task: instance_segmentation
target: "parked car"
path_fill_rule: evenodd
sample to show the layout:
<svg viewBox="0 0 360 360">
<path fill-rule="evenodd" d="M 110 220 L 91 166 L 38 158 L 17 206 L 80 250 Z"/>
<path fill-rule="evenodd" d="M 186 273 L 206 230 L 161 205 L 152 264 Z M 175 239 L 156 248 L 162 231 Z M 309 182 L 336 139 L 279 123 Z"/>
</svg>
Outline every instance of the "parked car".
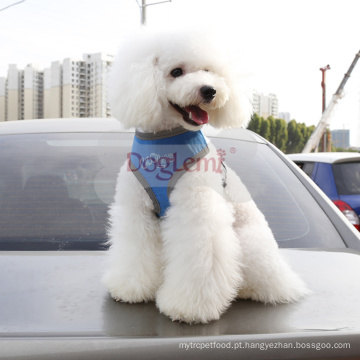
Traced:
<svg viewBox="0 0 360 360">
<path fill-rule="evenodd" d="M 114 302 L 100 281 L 106 257 L 106 237 L 107 209 L 113 198 L 117 173 L 131 148 L 133 133 L 122 131 L 118 122 L 111 119 L 59 119 L 0 123 L 0 359 L 197 359 L 276 359 L 355 358 L 360 356 L 360 236 L 333 204 L 294 163 L 264 139 L 244 129 L 222 131 L 211 138 L 227 162 L 241 177 L 271 226 L 281 251 L 293 268 L 306 282 L 313 293 L 297 303 L 272 306 L 253 301 L 236 300 L 219 321 L 196 325 L 174 322 L 159 312 L 154 303 L 131 304 Z"/>
<path fill-rule="evenodd" d="M 324 153 L 294 154 L 288 155 L 323 191 L 334 203 L 359 232 L 360 230 L 360 154 L 351 152 L 326 152 Z"/>
</svg>

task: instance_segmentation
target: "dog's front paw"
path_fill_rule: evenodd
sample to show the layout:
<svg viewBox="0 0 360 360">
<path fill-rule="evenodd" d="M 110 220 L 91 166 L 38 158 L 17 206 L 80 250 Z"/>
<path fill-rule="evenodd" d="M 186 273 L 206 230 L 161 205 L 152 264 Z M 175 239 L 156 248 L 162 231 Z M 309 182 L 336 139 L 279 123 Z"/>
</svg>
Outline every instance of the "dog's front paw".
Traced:
<svg viewBox="0 0 360 360">
<path fill-rule="evenodd" d="M 154 300 L 154 298 L 152 297 L 148 297 L 142 296 L 139 294 L 131 293 L 126 294 L 120 289 L 116 290 L 118 291 L 110 291 L 109 289 L 110 295 L 116 302 L 120 302 L 133 304 L 136 303 L 149 302 Z"/>
<path fill-rule="evenodd" d="M 157 294 L 156 299 L 156 303 L 161 313 L 162 313 L 169 317 L 172 321 L 185 322 L 190 324 L 201 323 L 205 324 L 215 320 L 218 320 L 226 308 L 223 304 L 215 304 L 215 302 L 197 302 L 193 299 L 187 299 L 183 296 L 177 297 L 160 290 Z"/>
<path fill-rule="evenodd" d="M 148 286 L 142 286 L 129 280 L 130 281 L 123 281 L 122 279 L 112 275 L 111 273 L 107 273 L 102 279 L 104 284 L 108 289 L 112 298 L 119 302 L 136 303 L 154 301 L 157 288 L 151 284 Z"/>
<path fill-rule="evenodd" d="M 200 309 L 186 309 L 181 310 L 175 306 L 172 306 L 166 309 L 158 305 L 159 310 L 173 321 L 179 322 L 180 323 L 184 322 L 190 324 L 194 324 L 201 323 L 205 324 L 220 318 L 221 313 L 216 311 L 205 312 Z"/>
<path fill-rule="evenodd" d="M 139 289 L 130 289 L 122 287 L 119 287 L 115 289 L 109 289 L 110 294 L 113 299 L 118 302 L 134 303 L 149 302 L 154 300 L 155 298 L 154 294 L 153 294 L 149 292 L 147 293 L 143 291 L 139 291 Z"/>
</svg>

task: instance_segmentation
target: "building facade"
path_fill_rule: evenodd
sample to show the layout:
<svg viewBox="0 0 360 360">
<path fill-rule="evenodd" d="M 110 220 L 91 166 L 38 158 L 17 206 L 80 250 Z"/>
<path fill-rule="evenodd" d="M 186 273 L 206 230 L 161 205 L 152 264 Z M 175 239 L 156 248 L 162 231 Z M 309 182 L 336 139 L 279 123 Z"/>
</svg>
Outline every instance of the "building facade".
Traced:
<svg viewBox="0 0 360 360">
<path fill-rule="evenodd" d="M 275 94 L 272 94 L 264 95 L 261 93 L 255 93 L 253 97 L 253 112 L 264 118 L 268 118 L 270 116 L 277 118 L 279 113 L 278 110 L 278 100 Z"/>
<path fill-rule="evenodd" d="M 288 112 L 279 112 L 278 118 L 279 117 L 280 119 L 284 119 L 288 124 L 290 122 L 291 118 L 291 114 Z"/>
<path fill-rule="evenodd" d="M 0 78 L 0 121 L 5 121 L 31 119 L 43 118 L 43 72 L 33 65 L 29 65 L 24 69 L 18 69 L 16 64 L 9 65 L 7 78 Z"/>
<path fill-rule="evenodd" d="M 0 122 L 5 121 L 7 117 L 7 108 L 6 104 L 7 92 L 7 79 L 3 77 L 0 77 Z"/>
<path fill-rule="evenodd" d="M 20 105 L 21 109 L 21 113 L 22 119 L 38 119 L 43 118 L 43 71 L 39 70 L 31 65 L 28 65 L 23 72 L 23 76 L 21 86 L 22 91 Z"/>
<path fill-rule="evenodd" d="M 337 130 L 331 130 L 331 138 L 332 142 L 335 147 L 339 147 L 345 149 L 349 148 L 350 146 L 350 130 L 346 129 L 339 129 Z"/>
<path fill-rule="evenodd" d="M 62 85 L 62 78 L 63 74 L 61 62 L 57 61 L 51 63 L 51 67 L 44 70 L 44 118 L 63 118 Z"/>
<path fill-rule="evenodd" d="M 110 112 L 106 99 L 106 75 L 113 61 L 113 56 L 100 53 L 94 54 L 84 54 L 82 59 L 65 58 L 62 62 L 58 61 L 52 62 L 50 67 L 40 71 L 32 65 L 28 65 L 24 70 L 19 70 L 16 65 L 9 65 L 8 78 L 0 78 L 0 121 L 49 118 L 97 117 L 111 117 Z"/>
</svg>

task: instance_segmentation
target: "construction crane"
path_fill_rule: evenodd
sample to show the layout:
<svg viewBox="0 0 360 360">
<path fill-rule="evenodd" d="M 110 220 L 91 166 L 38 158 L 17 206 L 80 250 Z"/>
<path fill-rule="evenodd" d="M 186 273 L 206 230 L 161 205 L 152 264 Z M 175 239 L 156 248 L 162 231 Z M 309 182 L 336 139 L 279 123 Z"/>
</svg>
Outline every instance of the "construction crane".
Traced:
<svg viewBox="0 0 360 360">
<path fill-rule="evenodd" d="M 324 111 L 320 120 L 316 128 L 311 135 L 309 139 L 305 145 L 302 153 L 309 153 L 318 146 L 320 140 L 330 122 L 331 115 L 336 104 L 338 103 L 342 96 L 345 85 L 351 74 L 351 73 L 355 66 L 360 56 L 360 50 L 355 56 L 353 61 L 338 88 L 336 92 L 333 96 L 329 104 Z"/>
</svg>

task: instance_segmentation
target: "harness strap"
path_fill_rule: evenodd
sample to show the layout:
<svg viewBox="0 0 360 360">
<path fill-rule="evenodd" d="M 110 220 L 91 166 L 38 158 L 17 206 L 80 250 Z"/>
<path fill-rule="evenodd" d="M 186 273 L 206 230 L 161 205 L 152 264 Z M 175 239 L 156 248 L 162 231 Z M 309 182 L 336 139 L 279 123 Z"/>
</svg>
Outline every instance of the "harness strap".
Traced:
<svg viewBox="0 0 360 360">
<path fill-rule="evenodd" d="M 222 181 L 222 185 L 224 189 L 227 185 L 227 170 L 226 166 L 224 162 L 220 163 L 222 164 L 223 170 L 222 175 L 223 173 Z"/>
</svg>

